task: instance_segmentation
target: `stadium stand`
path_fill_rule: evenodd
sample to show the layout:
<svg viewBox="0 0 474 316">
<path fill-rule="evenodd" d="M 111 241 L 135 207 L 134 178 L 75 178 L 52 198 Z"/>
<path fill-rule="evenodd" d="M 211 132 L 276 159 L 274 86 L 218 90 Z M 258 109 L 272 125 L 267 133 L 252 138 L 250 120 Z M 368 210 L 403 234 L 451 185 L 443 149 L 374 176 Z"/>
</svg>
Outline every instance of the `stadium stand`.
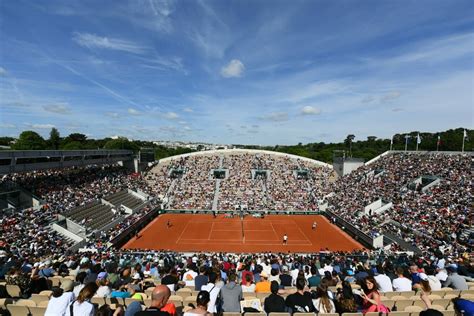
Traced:
<svg viewBox="0 0 474 316">
<path fill-rule="evenodd" d="M 452 315 L 458 308 L 472 308 L 474 293 L 474 266 L 472 248 L 472 156 L 467 154 L 403 153 L 393 152 L 335 181 L 329 168 L 291 157 L 273 156 L 266 153 L 233 155 L 198 155 L 172 159 L 141 175 L 133 174 L 118 166 L 76 168 L 5 175 L 2 180 L 16 185 L 35 194 L 44 204 L 24 209 L 7 209 L 0 214 L 0 312 L 16 315 L 32 315 L 45 313 L 56 297 L 62 297 L 54 286 L 62 286 L 65 292 L 71 291 L 67 281 L 75 280 L 74 292 L 78 295 L 84 284 L 95 283 L 99 289 L 93 302 L 120 311 L 131 310 L 135 297 L 148 306 L 152 303 L 148 295 L 156 284 L 170 284 L 179 315 L 198 293 L 195 283 L 216 274 L 219 289 L 223 288 L 234 273 L 237 277 L 237 284 L 247 283 L 245 275 L 251 275 L 251 284 L 275 280 L 279 285 L 279 293 L 288 309 L 277 311 L 285 313 L 300 311 L 291 297 L 297 290 L 299 278 L 306 285 L 299 293 L 309 292 L 313 304 L 322 301 L 328 303 L 324 311 L 328 313 L 364 313 L 377 312 L 371 306 L 374 299 L 389 308 L 393 315 L 410 315 L 429 308 L 440 310 L 445 315 Z M 112 249 L 109 242 L 155 210 L 161 202 L 177 209 L 210 210 L 217 196 L 217 209 L 235 209 L 236 205 L 244 205 L 255 211 L 321 210 L 323 206 L 364 233 L 373 236 L 383 234 L 392 235 L 385 248 L 350 253 L 284 254 L 233 254 L 229 253 L 189 254 L 141 250 L 129 251 Z M 61 217 L 85 224 L 93 231 L 123 215 L 122 219 L 109 228 L 88 236 L 84 252 L 71 251 L 72 242 L 50 229 L 50 225 Z M 243 295 L 247 299 L 252 296 L 264 306 L 270 293 L 257 292 Z M 419 252 L 405 254 L 399 251 L 402 241 L 417 248 Z M 214 169 L 227 170 L 224 178 L 215 179 L 212 173 Z M 352 289 L 361 289 L 372 300 L 353 294 Z M 125 216 L 119 205 L 134 210 Z M 150 196 L 150 204 L 142 206 L 146 196 Z M 142 200 L 130 192 L 141 192 Z M 377 207 L 366 208 L 381 200 Z M 223 312 L 240 314 L 241 310 Z M 322 314 L 320 303 L 315 308 Z M 268 283 L 257 287 L 268 287 Z M 124 292 L 120 298 L 114 296 Z"/>
</svg>

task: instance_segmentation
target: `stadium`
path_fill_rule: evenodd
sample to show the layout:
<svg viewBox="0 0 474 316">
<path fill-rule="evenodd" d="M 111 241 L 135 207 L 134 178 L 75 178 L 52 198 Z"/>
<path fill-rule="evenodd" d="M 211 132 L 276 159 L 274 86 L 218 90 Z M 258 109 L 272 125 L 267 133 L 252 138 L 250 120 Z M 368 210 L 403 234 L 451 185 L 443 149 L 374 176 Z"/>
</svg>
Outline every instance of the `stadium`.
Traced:
<svg viewBox="0 0 474 316">
<path fill-rule="evenodd" d="M 474 63 L 474 0 L 387 1 L 367 0 L 224 0 L 4 0 L 0 2 L 0 315 L 16 316 L 474 316 Z"/>
<path fill-rule="evenodd" d="M 204 264 L 230 275 L 233 269 L 240 275 L 245 271 L 264 275 L 267 268 L 270 279 L 278 280 L 289 270 L 317 276 L 325 282 L 333 282 L 334 278 L 350 279 L 354 272 L 371 273 L 378 268 L 377 276 L 395 274 L 399 265 L 423 270 L 422 274 L 435 278 L 450 274 L 450 267 L 463 268 L 464 289 L 433 284 L 429 296 L 433 306 L 447 315 L 454 312 L 453 298 L 473 299 L 474 283 L 470 275 L 472 264 L 472 153 L 452 152 L 388 151 L 367 162 L 344 157 L 335 159 L 333 165 L 294 155 L 261 150 L 228 149 L 192 153 L 161 159 L 158 164 L 140 160 L 127 151 L 112 151 L 0 152 L 2 164 L 2 246 L 4 310 L 16 315 L 44 313 L 54 287 L 77 279 L 73 272 L 86 268 L 110 275 L 128 272 L 140 279 L 139 300 L 143 306 L 150 305 L 154 284 L 166 284 L 174 289 L 170 298 L 180 314 L 198 293 L 193 277 L 184 278 L 189 273 L 197 274 Z M 415 292 L 419 285 L 396 289 L 395 282 L 381 297 L 383 303 L 403 315 L 423 310 L 425 302 Z M 110 290 L 108 295 L 91 297 L 91 302 L 101 306 L 127 309 L 137 299 L 111 297 L 114 285 L 97 279 L 97 283 Z M 263 304 L 269 292 L 242 292 L 242 302 L 257 300 Z M 29 270 L 32 274 L 47 270 L 52 273 L 26 283 L 20 283 L 22 274 Z M 293 284 L 281 287 L 282 296 L 287 297 L 299 289 Z M 337 292 L 337 282 L 325 284 L 329 290 Z M 361 288 L 355 278 L 353 283 L 346 283 L 353 289 Z M 174 275 L 172 284 L 163 282 L 168 275 Z M 144 168 L 137 173 L 136 166 Z M 261 277 L 258 283 L 267 281 Z"/>
</svg>

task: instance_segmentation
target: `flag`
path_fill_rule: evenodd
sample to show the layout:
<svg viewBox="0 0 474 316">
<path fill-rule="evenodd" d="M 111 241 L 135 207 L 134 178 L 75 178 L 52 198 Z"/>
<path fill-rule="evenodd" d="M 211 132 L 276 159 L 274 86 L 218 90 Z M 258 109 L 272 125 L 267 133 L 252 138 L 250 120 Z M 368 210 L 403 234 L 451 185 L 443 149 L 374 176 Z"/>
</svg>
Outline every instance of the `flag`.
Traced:
<svg viewBox="0 0 474 316">
<path fill-rule="evenodd" d="M 467 139 L 468 137 L 467 131 L 464 129 L 463 139 Z"/>
<path fill-rule="evenodd" d="M 419 134 L 417 136 L 417 144 L 420 144 L 421 142 L 421 138 Z"/>
<path fill-rule="evenodd" d="M 393 136 L 391 139 L 391 143 L 389 144 L 393 145 Z"/>
<path fill-rule="evenodd" d="M 440 135 L 438 135 L 437 145 L 438 147 L 441 143 Z"/>
</svg>

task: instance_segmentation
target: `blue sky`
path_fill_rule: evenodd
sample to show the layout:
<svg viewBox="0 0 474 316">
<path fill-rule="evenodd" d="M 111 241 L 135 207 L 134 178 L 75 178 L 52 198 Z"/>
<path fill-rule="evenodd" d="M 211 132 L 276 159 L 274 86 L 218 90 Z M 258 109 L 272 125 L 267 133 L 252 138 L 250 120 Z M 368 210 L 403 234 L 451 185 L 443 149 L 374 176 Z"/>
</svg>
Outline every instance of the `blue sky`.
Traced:
<svg viewBox="0 0 474 316">
<path fill-rule="evenodd" d="M 473 128 L 474 96 L 474 1 L 423 0 L 411 1 L 300 1 L 258 0 L 236 1 L 139 1 L 74 1 L 15 1 L 0 1 L 0 135 L 16 136 L 28 128 L 47 136 L 53 125 L 65 136 L 73 132 L 81 132 L 92 138 L 120 135 L 135 139 L 203 141 L 216 143 L 277 144 L 341 141 L 348 134 L 356 134 L 356 140 L 372 135 L 388 138 L 395 133 L 414 130 L 435 131 L 459 127 Z"/>
</svg>

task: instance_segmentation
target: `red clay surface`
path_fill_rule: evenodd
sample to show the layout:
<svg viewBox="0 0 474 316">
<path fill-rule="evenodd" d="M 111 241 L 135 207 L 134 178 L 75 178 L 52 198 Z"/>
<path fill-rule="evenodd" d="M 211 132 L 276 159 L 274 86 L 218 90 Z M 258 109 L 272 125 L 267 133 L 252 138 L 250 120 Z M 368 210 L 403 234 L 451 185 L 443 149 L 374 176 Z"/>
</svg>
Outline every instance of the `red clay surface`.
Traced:
<svg viewBox="0 0 474 316">
<path fill-rule="evenodd" d="M 357 242 L 336 226 L 331 224 L 324 216 L 314 215 L 268 215 L 263 219 L 246 216 L 242 223 L 240 217 L 226 218 L 221 215 L 214 219 L 212 215 L 172 214 L 164 214 L 156 218 L 139 233 L 139 237 L 134 237 L 122 247 L 126 249 L 145 249 L 183 251 L 246 252 L 317 252 L 323 249 L 349 251 L 356 249 L 363 249 L 362 245 Z M 288 242 L 285 246 L 282 241 L 285 233 L 288 237 Z M 312 230 L 312 225 L 314 221 L 318 222 L 316 230 Z M 167 228 L 168 219 L 172 227 Z M 244 233 L 242 237 L 242 224 Z"/>
</svg>

